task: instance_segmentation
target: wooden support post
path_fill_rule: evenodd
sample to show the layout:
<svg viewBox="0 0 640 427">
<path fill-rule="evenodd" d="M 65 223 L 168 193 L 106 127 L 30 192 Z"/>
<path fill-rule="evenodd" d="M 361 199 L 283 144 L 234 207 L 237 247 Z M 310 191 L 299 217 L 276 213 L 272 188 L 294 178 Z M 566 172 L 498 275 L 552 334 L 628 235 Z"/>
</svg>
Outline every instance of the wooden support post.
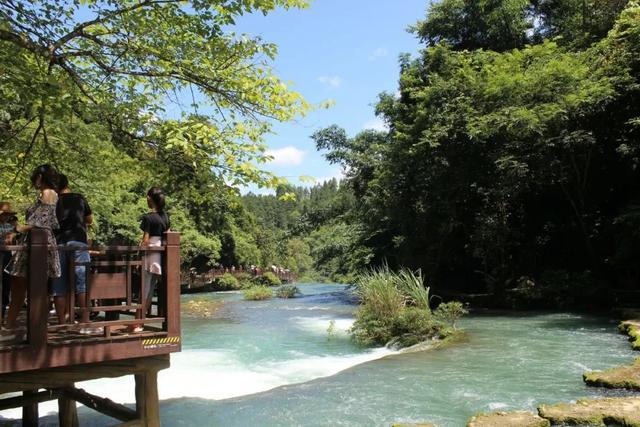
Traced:
<svg viewBox="0 0 640 427">
<path fill-rule="evenodd" d="M 81 389 L 73 388 L 65 388 L 62 392 L 68 399 L 77 401 L 94 410 L 122 421 L 133 421 L 137 416 L 136 412 L 124 406 L 114 402 L 109 399 L 96 396 L 89 393 Z"/>
<path fill-rule="evenodd" d="M 152 370 L 135 375 L 136 412 L 142 426 L 147 427 L 160 427 L 158 387 L 157 384 L 157 371 Z"/>
<path fill-rule="evenodd" d="M 175 302 L 180 302 L 180 234 L 175 232 L 165 232 L 166 244 L 166 250 L 164 258 L 164 283 L 159 292 L 162 296 L 161 300 L 164 301 L 166 323 L 165 328 L 170 336 L 180 336 L 180 304 Z M 168 301 L 173 303 L 167 306 Z"/>
<path fill-rule="evenodd" d="M 5 398 L 0 400 L 0 411 L 8 409 L 22 407 L 36 403 L 40 403 L 48 401 L 57 399 L 59 394 L 58 390 L 49 390 L 31 394 L 21 396 L 17 396 L 9 398 Z"/>
<path fill-rule="evenodd" d="M 76 403 L 73 399 L 69 398 L 68 394 L 61 393 L 58 399 L 58 413 L 59 423 L 60 427 L 78 427 L 79 425 Z M 74 384 L 73 383 L 68 385 L 68 387 L 73 388 Z"/>
<path fill-rule="evenodd" d="M 48 277 L 48 266 L 47 262 L 48 246 L 46 230 L 35 228 L 31 230 L 31 240 L 29 260 L 28 305 L 28 340 L 35 350 L 39 352 L 46 346 L 47 334 L 47 326 L 49 298 L 47 289 Z"/>
<path fill-rule="evenodd" d="M 35 402 L 29 403 L 23 406 L 22 415 L 22 423 L 23 427 L 38 427 L 38 422 L 39 416 L 38 409 L 38 405 L 37 401 Z M 38 394 L 38 390 L 28 390 L 23 392 L 24 399 L 29 399 Z"/>
<path fill-rule="evenodd" d="M 67 323 L 74 324 L 75 320 L 76 311 L 75 310 L 76 303 L 75 299 L 76 291 L 76 273 L 75 269 L 76 265 L 76 249 L 69 251 L 65 246 L 66 255 L 68 263 L 67 289 L 68 293 L 67 295 L 68 299 L 68 312 L 69 318 Z"/>
</svg>

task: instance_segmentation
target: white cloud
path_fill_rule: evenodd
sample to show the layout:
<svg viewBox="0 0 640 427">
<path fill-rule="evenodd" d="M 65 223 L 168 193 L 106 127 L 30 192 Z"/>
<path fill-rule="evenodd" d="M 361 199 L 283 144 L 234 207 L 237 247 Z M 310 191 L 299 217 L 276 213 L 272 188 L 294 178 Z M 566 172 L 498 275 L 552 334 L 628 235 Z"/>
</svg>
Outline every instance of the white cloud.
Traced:
<svg viewBox="0 0 640 427">
<path fill-rule="evenodd" d="M 302 163 L 305 152 L 293 146 L 287 146 L 282 148 L 276 149 L 267 150 L 266 154 L 274 158 L 269 164 L 280 165 L 299 165 Z"/>
<path fill-rule="evenodd" d="M 386 48 L 382 47 L 377 48 L 371 52 L 368 58 L 371 61 L 387 56 L 389 52 Z"/>
<path fill-rule="evenodd" d="M 363 129 L 368 129 L 385 132 L 383 131 L 388 131 L 389 129 L 387 125 L 383 120 L 379 118 L 374 118 L 376 119 L 371 120 L 363 124 Z"/>
<path fill-rule="evenodd" d="M 339 87 L 342 83 L 342 79 L 338 76 L 321 76 L 317 79 L 326 86 L 331 88 L 335 88 Z"/>
</svg>

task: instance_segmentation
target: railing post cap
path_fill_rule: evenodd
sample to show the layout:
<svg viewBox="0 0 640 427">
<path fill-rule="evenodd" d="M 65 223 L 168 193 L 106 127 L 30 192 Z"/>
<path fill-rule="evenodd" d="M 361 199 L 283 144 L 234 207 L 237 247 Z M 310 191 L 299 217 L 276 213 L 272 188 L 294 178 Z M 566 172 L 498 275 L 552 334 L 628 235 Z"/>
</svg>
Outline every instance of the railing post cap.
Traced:
<svg viewBox="0 0 640 427">
<path fill-rule="evenodd" d="M 30 230 L 31 245 L 47 245 L 48 243 L 47 234 L 45 229 L 39 228 L 34 228 Z"/>
<path fill-rule="evenodd" d="M 168 231 L 166 232 L 165 233 L 165 240 L 167 245 L 174 246 L 179 245 L 180 241 L 180 233 L 175 231 Z"/>
</svg>

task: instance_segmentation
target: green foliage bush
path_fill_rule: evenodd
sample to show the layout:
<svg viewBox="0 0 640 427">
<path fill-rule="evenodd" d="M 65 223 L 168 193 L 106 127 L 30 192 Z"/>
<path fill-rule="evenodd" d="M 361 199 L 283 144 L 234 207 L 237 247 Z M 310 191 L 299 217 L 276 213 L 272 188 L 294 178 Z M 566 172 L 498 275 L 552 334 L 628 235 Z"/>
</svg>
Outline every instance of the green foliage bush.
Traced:
<svg viewBox="0 0 640 427">
<path fill-rule="evenodd" d="M 447 321 L 455 328 L 455 321 L 466 311 L 460 303 L 443 304 L 438 316 L 432 316 L 429 304 L 429 288 L 425 286 L 421 274 L 405 269 L 395 273 L 386 266 L 360 274 L 356 282 L 356 292 L 362 304 L 356 313 L 356 319 L 351 329 L 352 338 L 361 345 L 383 345 L 390 344 L 401 347 L 409 346 L 433 338 L 442 338 L 451 332 L 443 321 Z"/>
<path fill-rule="evenodd" d="M 239 273 L 238 272 L 235 276 L 238 281 L 239 281 L 241 289 L 242 288 L 247 288 L 251 286 L 252 284 L 253 275 L 249 273 L 243 272 Z"/>
<path fill-rule="evenodd" d="M 433 317 L 429 311 L 422 308 L 414 307 L 407 307 L 392 319 L 390 328 L 392 337 L 392 344 L 401 347 L 411 346 L 435 337 L 444 337 L 447 333 L 440 323 L 434 321 Z"/>
<path fill-rule="evenodd" d="M 241 285 L 237 278 L 232 275 L 231 273 L 226 273 L 220 277 L 216 278 L 214 284 L 214 288 L 217 290 L 223 291 L 236 290 L 241 289 Z"/>
<path fill-rule="evenodd" d="M 294 298 L 296 295 L 300 293 L 300 291 L 297 286 L 291 285 L 284 285 L 277 289 L 276 294 L 277 297 L 286 299 L 290 298 Z"/>
<path fill-rule="evenodd" d="M 385 345 L 393 338 L 391 330 L 391 323 L 393 318 L 383 318 L 379 317 L 367 306 L 363 304 L 356 312 L 356 319 L 350 330 L 352 336 L 356 343 L 364 346 L 379 345 Z"/>
<path fill-rule="evenodd" d="M 302 275 L 297 278 L 297 283 L 326 283 L 330 282 L 329 278 L 314 270 L 309 270 Z M 347 281 L 342 283 L 348 283 Z"/>
<path fill-rule="evenodd" d="M 461 302 L 453 301 L 451 302 L 443 303 L 438 306 L 434 313 L 434 317 L 448 325 L 455 330 L 456 328 L 456 322 L 463 316 L 468 313 L 468 311 Z"/>
<path fill-rule="evenodd" d="M 268 286 L 280 286 L 282 283 L 280 279 L 273 273 L 268 271 L 269 272 L 264 272 L 261 276 L 257 276 L 252 279 L 252 281 L 255 285 Z"/>
<path fill-rule="evenodd" d="M 269 299 L 273 297 L 273 293 L 272 289 L 266 286 L 252 286 L 244 291 L 244 299 L 249 300 L 265 300 Z"/>
</svg>

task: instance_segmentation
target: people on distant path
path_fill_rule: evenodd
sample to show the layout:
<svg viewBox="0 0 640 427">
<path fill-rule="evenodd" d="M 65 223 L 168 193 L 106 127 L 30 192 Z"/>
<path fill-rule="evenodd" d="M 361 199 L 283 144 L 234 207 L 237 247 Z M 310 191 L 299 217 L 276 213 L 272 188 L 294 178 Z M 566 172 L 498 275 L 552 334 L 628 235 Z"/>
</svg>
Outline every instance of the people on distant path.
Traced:
<svg viewBox="0 0 640 427">
<path fill-rule="evenodd" d="M 55 249 L 56 243 L 54 232 L 59 226 L 56 214 L 56 206 L 58 199 L 57 191 L 59 176 L 56 170 L 51 165 L 41 165 L 34 170 L 31 176 L 31 182 L 34 188 L 39 190 L 39 194 L 35 203 L 26 210 L 26 225 L 17 225 L 16 230 L 22 234 L 20 243 L 27 243 L 27 232 L 35 227 L 45 230 L 49 247 L 47 259 L 47 273 L 50 278 L 56 278 L 60 276 L 60 269 L 59 252 Z M 12 257 L 10 262 L 6 269 L 7 273 L 11 276 L 11 296 L 9 309 L 7 314 L 6 329 L 15 330 L 17 317 L 25 299 L 27 286 L 28 264 L 28 250 L 18 250 Z M 4 340 L 10 335 L 3 335 Z"/>
<path fill-rule="evenodd" d="M 143 232 L 143 237 L 140 246 L 161 247 L 163 242 L 164 233 L 170 229 L 170 222 L 169 217 L 165 210 L 165 193 L 161 188 L 153 187 L 147 193 L 147 203 L 151 211 L 142 217 L 140 228 Z M 145 311 L 148 311 L 151 306 L 152 299 L 156 286 L 160 279 L 162 274 L 162 261 L 161 252 L 148 251 L 145 255 L 143 261 L 144 276 L 143 289 L 143 294 L 145 297 Z M 136 332 L 143 332 L 143 325 L 132 325 L 129 331 Z"/>
<path fill-rule="evenodd" d="M 58 200 L 56 207 L 56 214 L 60 227 L 56 235 L 57 244 L 65 247 L 60 252 L 61 276 L 52 281 L 51 288 L 59 324 L 63 324 L 69 319 L 73 320 L 74 314 L 69 304 L 68 295 L 70 291 L 70 274 L 69 267 L 72 257 L 78 263 L 83 265 L 75 265 L 75 291 L 77 304 L 82 308 L 86 307 L 86 268 L 85 264 L 90 262 L 90 256 L 88 250 L 87 228 L 93 221 L 92 211 L 86 199 L 82 194 L 71 192 L 68 179 L 65 175 L 60 175 L 59 183 Z M 82 310 L 82 323 L 89 322 L 89 312 Z M 91 333 L 84 329 L 79 332 Z"/>
<path fill-rule="evenodd" d="M 13 245 L 16 234 L 17 219 L 16 214 L 9 202 L 3 201 L 0 204 L 0 245 Z M 0 306 L 1 314 L 1 318 L 4 319 L 5 309 L 9 300 L 10 288 L 10 276 L 3 270 L 7 267 L 12 255 L 11 251 L 3 250 L 0 253 L 0 268 L 1 272 L 0 279 L 0 286 L 3 290 L 0 292 L 1 298 Z"/>
</svg>

